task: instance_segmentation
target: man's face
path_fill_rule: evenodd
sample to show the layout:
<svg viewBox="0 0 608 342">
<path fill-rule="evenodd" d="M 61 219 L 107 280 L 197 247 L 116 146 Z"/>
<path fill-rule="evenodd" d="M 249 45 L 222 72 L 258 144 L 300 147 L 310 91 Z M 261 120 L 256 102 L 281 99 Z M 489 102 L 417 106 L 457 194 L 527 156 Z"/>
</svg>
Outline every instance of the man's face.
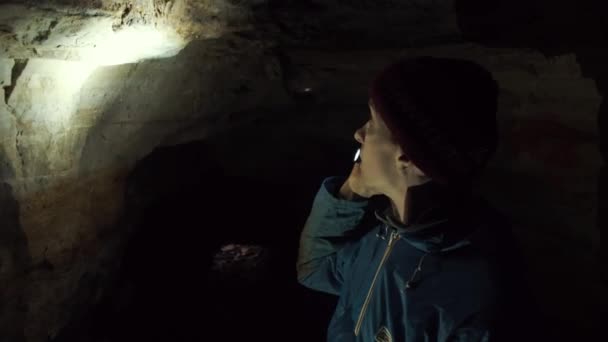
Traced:
<svg viewBox="0 0 608 342">
<path fill-rule="evenodd" d="M 391 183 L 400 176 L 398 160 L 401 150 L 392 138 L 389 129 L 375 110 L 371 100 L 368 102 L 370 110 L 370 119 L 360 128 L 355 132 L 354 137 L 361 145 L 361 161 L 360 168 L 362 177 L 367 185 L 380 193 L 384 193 L 391 188 Z"/>
</svg>

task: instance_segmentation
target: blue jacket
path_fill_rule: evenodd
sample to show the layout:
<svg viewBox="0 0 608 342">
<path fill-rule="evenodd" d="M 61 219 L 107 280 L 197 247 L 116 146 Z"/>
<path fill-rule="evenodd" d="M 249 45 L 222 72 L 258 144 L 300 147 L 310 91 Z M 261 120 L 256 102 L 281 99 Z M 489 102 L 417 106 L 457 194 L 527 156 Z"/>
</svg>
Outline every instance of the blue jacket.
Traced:
<svg viewBox="0 0 608 342">
<path fill-rule="evenodd" d="M 311 211 L 301 235 L 297 267 L 299 283 L 309 288 L 340 296 L 327 332 L 327 340 L 333 342 L 356 341 L 507 341 L 524 341 L 523 315 L 516 313 L 516 308 L 523 299 L 515 288 L 522 276 L 516 244 L 507 221 L 482 200 L 469 196 L 459 202 L 418 208 L 410 213 L 412 221 L 406 226 L 392 219 L 389 209 L 373 208 L 371 200 L 344 200 L 336 196 L 345 179 L 341 177 L 329 177 L 324 180 L 315 198 Z M 425 185 L 412 189 L 422 194 L 429 191 Z"/>
</svg>

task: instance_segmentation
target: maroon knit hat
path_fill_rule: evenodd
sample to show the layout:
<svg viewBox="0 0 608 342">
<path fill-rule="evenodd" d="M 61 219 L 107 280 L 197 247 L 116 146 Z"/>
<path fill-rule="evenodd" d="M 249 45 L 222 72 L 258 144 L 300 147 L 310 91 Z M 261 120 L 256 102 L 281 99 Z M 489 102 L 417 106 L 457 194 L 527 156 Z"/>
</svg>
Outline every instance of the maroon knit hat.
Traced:
<svg viewBox="0 0 608 342">
<path fill-rule="evenodd" d="M 369 94 L 375 108 L 408 158 L 432 179 L 441 184 L 459 186 L 470 184 L 496 151 L 497 145 L 497 125 L 496 121 L 498 85 L 489 72 L 479 65 L 471 61 L 423 56 L 425 57 L 405 58 L 390 65 L 380 72 L 371 84 Z"/>
</svg>

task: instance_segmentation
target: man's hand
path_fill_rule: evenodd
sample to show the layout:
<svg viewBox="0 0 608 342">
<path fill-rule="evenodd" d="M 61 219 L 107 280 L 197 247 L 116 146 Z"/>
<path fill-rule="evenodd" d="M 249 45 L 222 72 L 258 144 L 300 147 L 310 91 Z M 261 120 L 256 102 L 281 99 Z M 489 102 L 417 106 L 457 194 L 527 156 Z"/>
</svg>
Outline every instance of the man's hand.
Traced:
<svg viewBox="0 0 608 342">
<path fill-rule="evenodd" d="M 376 194 L 367 186 L 367 185 L 361 173 L 360 167 L 360 163 L 355 163 L 348 178 L 347 179 L 340 189 L 339 192 L 340 197 L 349 200 L 353 199 L 357 196 L 368 198 Z"/>
</svg>

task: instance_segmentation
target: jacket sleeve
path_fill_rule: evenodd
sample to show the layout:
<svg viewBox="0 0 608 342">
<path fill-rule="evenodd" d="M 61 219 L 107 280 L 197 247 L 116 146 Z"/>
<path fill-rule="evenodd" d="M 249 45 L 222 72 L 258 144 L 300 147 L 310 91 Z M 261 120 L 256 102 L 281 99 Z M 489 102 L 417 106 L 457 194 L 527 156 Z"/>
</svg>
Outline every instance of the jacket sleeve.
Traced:
<svg viewBox="0 0 608 342">
<path fill-rule="evenodd" d="M 332 294 L 339 295 L 344 280 L 344 276 L 356 252 L 358 245 L 352 234 L 362 221 L 369 203 L 368 199 L 354 200 L 347 200 L 336 197 L 339 189 L 345 179 L 341 177 L 329 177 L 324 180 L 314 199 L 311 211 L 307 219 L 300 237 L 297 265 L 297 275 L 299 283 L 309 288 Z"/>
</svg>

